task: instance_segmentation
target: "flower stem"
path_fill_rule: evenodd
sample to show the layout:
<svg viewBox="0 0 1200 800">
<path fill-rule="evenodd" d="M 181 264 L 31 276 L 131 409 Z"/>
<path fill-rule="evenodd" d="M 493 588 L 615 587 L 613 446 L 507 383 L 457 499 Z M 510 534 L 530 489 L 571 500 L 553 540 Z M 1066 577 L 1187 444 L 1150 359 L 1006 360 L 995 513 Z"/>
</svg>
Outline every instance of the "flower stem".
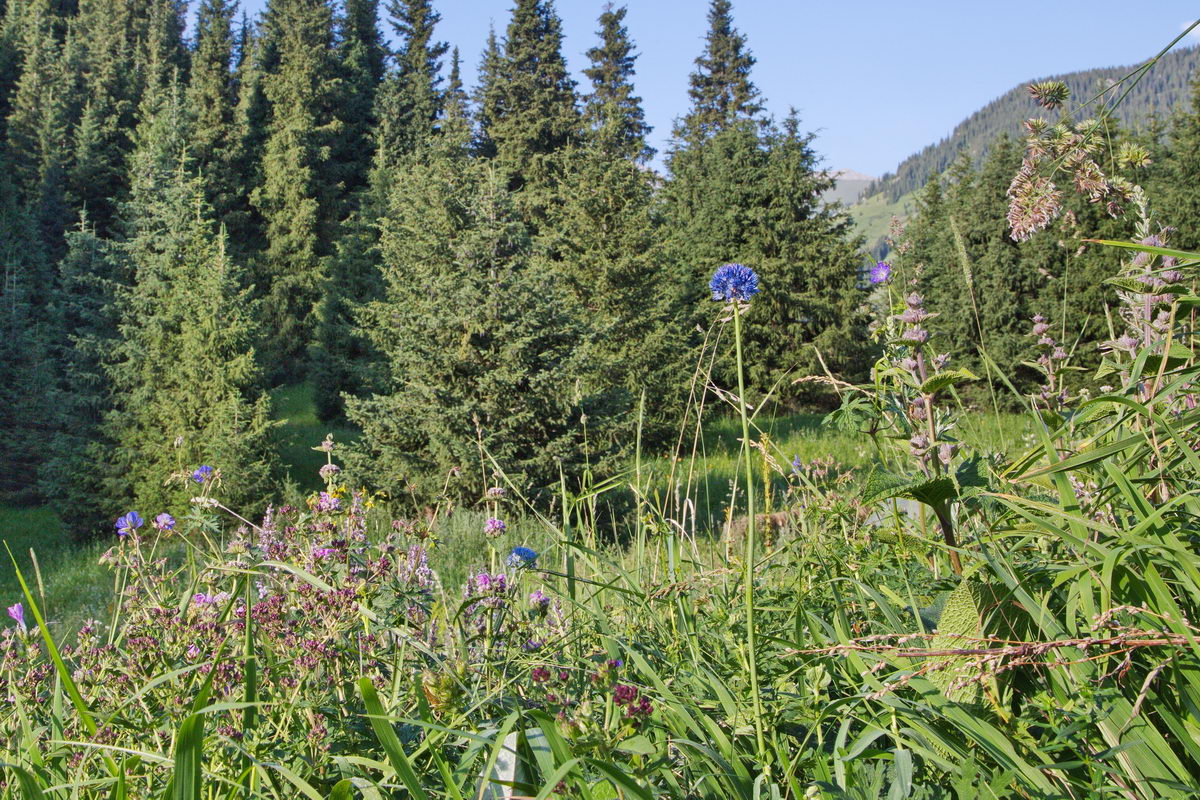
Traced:
<svg viewBox="0 0 1200 800">
<path fill-rule="evenodd" d="M 758 676 L 755 621 L 754 586 L 754 570 L 756 543 L 756 521 L 754 503 L 754 479 L 750 448 L 750 437 L 744 381 L 742 338 L 742 327 L 739 302 L 735 300 L 733 304 L 739 408 L 742 430 L 742 447 L 746 478 L 747 528 L 744 567 L 746 633 L 757 750 L 760 763 L 765 766 L 765 747 L 762 703 Z"/>
</svg>

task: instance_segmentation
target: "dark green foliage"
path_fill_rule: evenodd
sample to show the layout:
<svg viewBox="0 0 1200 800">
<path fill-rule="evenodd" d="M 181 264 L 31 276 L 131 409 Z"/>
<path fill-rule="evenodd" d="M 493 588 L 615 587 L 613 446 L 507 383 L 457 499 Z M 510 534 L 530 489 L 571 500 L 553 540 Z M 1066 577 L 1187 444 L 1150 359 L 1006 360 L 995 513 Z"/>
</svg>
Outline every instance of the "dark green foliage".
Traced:
<svg viewBox="0 0 1200 800">
<path fill-rule="evenodd" d="M 554 10 L 552 0 L 517 0 L 507 29 L 502 56 L 497 64 L 485 63 L 482 126 L 495 153 L 497 167 L 510 178 L 510 188 L 516 191 L 525 190 L 518 198 L 529 219 L 537 219 L 551 202 L 559 168 L 555 154 L 581 138 L 581 122 L 572 80 L 562 53 L 561 21 Z"/>
<path fill-rule="evenodd" d="M 331 148 L 341 128 L 334 111 L 340 84 L 334 47 L 332 10 L 326 0 L 274 0 L 268 7 L 265 36 L 266 40 L 264 91 L 271 108 L 263 157 L 263 182 L 252 198 L 265 221 L 267 245 L 256 280 L 265 296 L 263 311 L 267 356 L 273 381 L 294 380 L 305 374 L 308 350 L 314 339 L 316 310 L 327 278 L 326 264 L 338 216 L 338 188 L 332 180 Z"/>
<path fill-rule="evenodd" d="M 394 168 L 402 158 L 427 141 L 433 130 L 442 105 L 438 90 L 440 60 L 448 50 L 446 43 L 434 41 L 434 29 L 440 18 L 429 0 L 388 0 L 389 21 L 400 43 L 394 57 L 394 66 L 387 74 L 378 96 L 376 143 L 378 149 L 376 169 L 388 171 Z"/>
<path fill-rule="evenodd" d="M 218 231 L 203 197 L 202 183 L 188 172 L 187 131 L 179 92 L 163 93 L 145 106 L 132 161 L 134 179 L 130 202 L 123 211 L 132 238 L 122 246 L 133 280 L 115 298 L 118 336 L 104 365 L 113 404 L 103 418 L 102 432 L 117 445 L 95 469 L 106 474 L 106 502 L 121 499 L 152 514 L 165 510 L 181 513 L 191 492 L 184 476 L 202 462 L 236 477 L 222 498 L 240 507 L 262 509 L 272 493 L 270 404 L 252 348 L 256 333 L 243 275 L 226 256 L 224 235 Z"/>
<path fill-rule="evenodd" d="M 337 58 L 341 76 L 335 115 L 341 124 L 338 133 L 333 139 L 330 156 L 333 167 L 330 180 L 338 186 L 341 206 L 338 211 L 340 218 L 357 204 L 357 195 L 366 185 L 373 158 L 373 130 L 377 125 L 375 107 L 377 91 L 384 72 L 385 47 L 378 26 L 378 0 L 348 0 L 338 26 Z"/>
<path fill-rule="evenodd" d="M 598 464 L 611 449 L 610 434 L 614 431 L 611 391 L 590 381 L 592 330 L 558 283 L 540 266 L 538 254 L 507 190 L 505 176 L 488 163 L 467 158 L 465 141 L 447 140 L 434 152 L 412 158 L 389 198 L 388 213 L 381 222 L 385 298 L 367 306 L 360 317 L 362 332 L 387 360 L 386 386 L 377 395 L 348 403 L 349 418 L 364 430 L 359 450 L 352 462 L 355 473 L 390 491 L 402 490 L 410 482 L 435 493 L 454 469 L 453 492 L 476 496 L 495 480 L 486 453 L 521 487 L 546 487 L 557 483 L 560 468 L 569 476 L 577 475 L 589 457 Z"/>
<path fill-rule="evenodd" d="M 587 54 L 592 66 L 583 70 L 592 83 L 592 90 L 586 99 L 584 115 L 594 137 L 600 141 L 603 150 L 608 153 L 644 161 L 653 156 L 654 150 L 646 144 L 646 135 L 651 131 L 645 120 L 640 97 L 635 95 L 631 80 L 636 58 L 627 30 L 623 24 L 626 8 L 613 9 L 610 5 L 599 18 L 601 44 L 590 49 Z"/>
<path fill-rule="evenodd" d="M 695 60 L 696 69 L 690 77 L 689 95 L 692 102 L 690 111 L 682 120 L 676 132 L 676 137 L 691 143 L 702 140 L 738 120 L 752 119 L 762 111 L 758 91 L 749 78 L 754 59 L 747 48 L 745 37 L 733 27 L 730 0 L 711 0 L 708 16 L 709 26 L 704 54 Z"/>
<path fill-rule="evenodd" d="M 976 164 L 981 163 L 989 145 L 1001 134 L 1018 135 L 1023 120 L 1046 115 L 1031 98 L 1024 83 L 989 103 L 957 125 L 948 136 L 904 160 L 893 174 L 885 175 L 865 191 L 864 197 L 884 193 L 891 202 L 923 186 L 930 178 L 947 170 L 963 150 L 968 151 Z M 1113 111 L 1114 118 L 1125 126 L 1138 127 L 1154 114 L 1169 114 L 1186 102 L 1190 84 L 1200 65 L 1200 47 L 1172 50 L 1160 59 Z M 1069 107 L 1092 100 L 1109 82 L 1121 79 L 1137 67 L 1128 66 L 1086 70 L 1052 77 L 1047 80 L 1065 82 L 1070 92 Z M 1114 91 L 1103 93 L 1102 102 L 1109 104 L 1128 87 L 1123 84 Z M 1099 107 L 1094 103 L 1080 113 L 1085 117 L 1099 116 Z"/>
<path fill-rule="evenodd" d="M 232 22 L 236 6 L 224 0 L 203 0 L 197 12 L 195 49 L 192 56 L 186 107 L 192 118 L 192 135 L 191 148 L 196 168 L 204 182 L 206 197 L 220 220 L 241 210 L 242 178 L 235 170 L 237 88 L 233 73 L 234 40 Z"/>
<path fill-rule="evenodd" d="M 264 89 L 264 72 L 263 67 L 264 47 L 247 20 L 243 17 L 237 50 L 238 63 L 234 75 L 237 97 L 229 161 L 231 172 L 239 177 L 238 193 L 233 207 L 227 210 L 223 218 L 229 238 L 231 253 L 253 265 L 265 247 L 265 223 L 258 209 L 251 200 L 263 185 L 263 161 L 269 117 L 269 106 Z M 258 280 L 255 293 L 260 295 L 266 288 L 265 280 Z M 252 269 L 251 274 L 263 279 L 262 271 Z"/>
<path fill-rule="evenodd" d="M 1177 228 L 1170 241 L 1172 247 L 1188 250 L 1200 249 L 1200 200 L 1194 188 L 1200 172 L 1200 75 L 1192 83 L 1191 101 L 1188 108 L 1179 112 L 1173 119 L 1166 147 L 1165 161 L 1157 171 L 1163 176 L 1158 186 L 1162 189 L 1152 197 L 1156 211 L 1160 213 L 1163 222 Z"/>
</svg>

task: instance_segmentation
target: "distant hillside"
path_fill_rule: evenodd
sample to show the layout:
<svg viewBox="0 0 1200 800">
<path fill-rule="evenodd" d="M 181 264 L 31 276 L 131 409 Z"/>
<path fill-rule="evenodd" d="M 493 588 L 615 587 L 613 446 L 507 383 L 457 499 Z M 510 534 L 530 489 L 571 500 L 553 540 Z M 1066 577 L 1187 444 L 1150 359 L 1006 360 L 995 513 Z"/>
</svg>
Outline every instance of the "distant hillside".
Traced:
<svg viewBox="0 0 1200 800">
<path fill-rule="evenodd" d="M 1003 132 L 1020 137 L 1020 125 L 1027 118 L 1046 114 L 1030 98 L 1026 88 L 1032 80 L 1021 84 L 988 104 L 961 122 L 949 136 L 904 160 L 895 172 L 883 176 L 865 192 L 866 197 L 883 193 L 891 203 L 924 185 L 932 175 L 939 174 L 948 168 L 961 150 L 966 149 L 978 163 L 986 151 L 987 145 Z M 1200 67 L 1200 47 L 1189 47 L 1170 52 L 1135 86 L 1116 109 L 1115 116 L 1125 125 L 1138 128 L 1153 114 L 1166 116 L 1190 97 L 1190 83 Z M 1070 108 L 1074 108 L 1133 70 L 1133 66 L 1094 69 L 1053 76 L 1047 79 L 1065 81 L 1071 92 Z M 1105 94 L 1104 101 L 1111 102 L 1126 87 L 1122 86 Z"/>
<path fill-rule="evenodd" d="M 861 194 L 877 180 L 873 177 L 853 170 L 843 169 L 830 172 L 835 181 L 834 187 L 823 194 L 822 199 L 826 202 L 838 201 L 846 205 L 851 205 L 858 201 Z"/>
</svg>

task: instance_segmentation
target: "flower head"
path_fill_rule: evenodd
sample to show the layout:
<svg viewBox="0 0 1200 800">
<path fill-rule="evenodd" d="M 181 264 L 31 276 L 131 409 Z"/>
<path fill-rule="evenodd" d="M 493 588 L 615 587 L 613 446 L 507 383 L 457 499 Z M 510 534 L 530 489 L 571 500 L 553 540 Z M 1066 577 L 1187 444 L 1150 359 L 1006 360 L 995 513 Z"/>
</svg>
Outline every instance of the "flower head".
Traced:
<svg viewBox="0 0 1200 800">
<path fill-rule="evenodd" d="M 342 471 L 338 465 L 332 463 L 328 463 L 321 466 L 319 473 L 320 477 L 327 482 L 331 481 L 335 477 Z"/>
<path fill-rule="evenodd" d="M 214 470 L 213 467 L 206 465 L 202 465 L 192 472 L 192 479 L 198 484 L 204 484 L 211 476 Z"/>
<path fill-rule="evenodd" d="M 506 560 L 506 565 L 511 568 L 517 569 L 521 568 L 530 569 L 535 568 L 538 556 L 537 552 L 529 548 L 521 546 L 517 546 L 512 549 Z"/>
<path fill-rule="evenodd" d="M 753 270 L 741 264 L 735 263 L 729 263 L 718 268 L 710 282 L 710 289 L 714 300 L 736 301 L 747 302 L 755 294 L 759 292 L 759 278 Z"/>
<path fill-rule="evenodd" d="M 534 590 L 529 596 L 529 600 L 531 605 L 535 610 L 542 611 L 546 610 L 550 604 L 550 598 L 540 590 Z"/>
<path fill-rule="evenodd" d="M 870 283 L 874 285 L 886 282 L 890 277 L 892 268 L 889 263 L 880 261 L 872 268 L 869 274 Z"/>
<path fill-rule="evenodd" d="M 484 533 L 489 536 L 498 536 L 502 534 L 506 531 L 506 523 L 499 519 L 494 518 L 490 518 L 485 521 Z"/>
<path fill-rule="evenodd" d="M 503 499 L 507 493 L 504 487 L 494 486 L 487 489 L 486 494 L 487 498 L 493 500 Z"/>
<path fill-rule="evenodd" d="M 118 536 L 125 536 L 133 533 L 144 524 L 144 521 L 136 511 L 130 511 L 125 515 L 117 519 L 115 525 Z"/>
<path fill-rule="evenodd" d="M 24 617 L 24 611 L 23 604 L 18 602 L 18 603 L 7 608 L 7 613 L 12 619 L 16 621 L 22 632 L 26 631 L 27 629 Z"/>
<path fill-rule="evenodd" d="M 169 531 L 174 529 L 176 521 L 170 514 L 164 512 L 156 516 L 152 523 L 153 527 L 161 532 Z"/>
</svg>

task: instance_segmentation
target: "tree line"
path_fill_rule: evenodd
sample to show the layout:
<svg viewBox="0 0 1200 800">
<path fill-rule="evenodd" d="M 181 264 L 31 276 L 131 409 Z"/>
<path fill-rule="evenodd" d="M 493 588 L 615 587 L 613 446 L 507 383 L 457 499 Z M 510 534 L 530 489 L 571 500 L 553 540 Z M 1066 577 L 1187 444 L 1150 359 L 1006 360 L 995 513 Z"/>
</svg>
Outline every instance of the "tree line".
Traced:
<svg viewBox="0 0 1200 800">
<path fill-rule="evenodd" d="M 844 211 L 819 200 L 830 183 L 797 116 L 770 118 L 752 80 L 753 57 L 726 0 L 710 0 L 707 37 L 690 79 L 690 109 L 676 122 L 662 175 L 649 167 L 648 125 L 634 83 L 636 53 L 619 6 L 603 8 L 582 86 L 573 81 L 562 51 L 561 22 L 551 0 L 516 0 L 504 31 L 491 33 L 481 54 L 478 86 L 463 86 L 460 53 L 438 39 L 439 12 L 424 0 L 270 0 L 260 18 L 251 20 L 230 0 L 200 0 L 192 37 L 184 37 L 185 3 L 175 0 L 2 0 L 0 34 L 0 237 L 4 268 L 0 347 L 8 378 L 0 387 L 0 492 L 7 501 L 53 502 L 76 531 L 94 531 L 134 504 L 151 509 L 185 502 L 194 465 L 215 464 L 226 476 L 229 502 L 261 506 L 277 494 L 271 388 L 304 380 L 314 385 L 321 419 L 347 418 L 363 432 L 343 466 L 375 487 L 395 493 L 411 486 L 475 493 L 492 480 L 487 463 L 532 488 L 611 463 L 641 430 L 645 442 L 662 441 L 696 386 L 696 356 L 722 332 L 706 279 L 723 262 L 744 261 L 759 272 L 765 290 L 746 321 L 753 394 L 792 406 L 813 399 L 788 379 L 820 369 L 850 377 L 865 363 L 859 241 Z M 722 354 L 707 366 L 720 384 L 730 367 Z"/>
</svg>

